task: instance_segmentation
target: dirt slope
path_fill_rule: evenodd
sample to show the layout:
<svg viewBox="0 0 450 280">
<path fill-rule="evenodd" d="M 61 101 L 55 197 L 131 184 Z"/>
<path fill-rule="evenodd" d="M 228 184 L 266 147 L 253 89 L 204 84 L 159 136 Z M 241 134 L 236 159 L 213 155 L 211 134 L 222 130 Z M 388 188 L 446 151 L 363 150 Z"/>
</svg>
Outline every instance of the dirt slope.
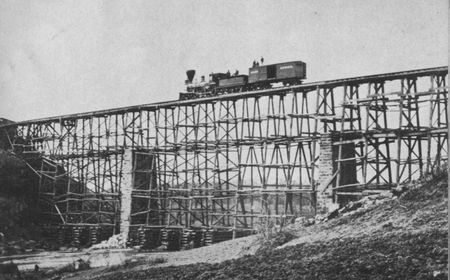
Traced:
<svg viewBox="0 0 450 280">
<path fill-rule="evenodd" d="M 393 199 L 361 211 L 306 228 L 296 224 L 289 227 L 287 231 L 298 236 L 281 247 L 256 251 L 259 247 L 255 237 L 249 237 L 190 251 L 163 254 L 164 264 L 156 264 L 154 255 L 149 256 L 140 265 L 72 274 L 65 279 L 447 279 L 447 240 L 448 236 L 447 227 L 447 178 L 442 176 L 418 184 L 397 199 Z M 201 262 L 196 264 L 188 263 Z"/>
</svg>

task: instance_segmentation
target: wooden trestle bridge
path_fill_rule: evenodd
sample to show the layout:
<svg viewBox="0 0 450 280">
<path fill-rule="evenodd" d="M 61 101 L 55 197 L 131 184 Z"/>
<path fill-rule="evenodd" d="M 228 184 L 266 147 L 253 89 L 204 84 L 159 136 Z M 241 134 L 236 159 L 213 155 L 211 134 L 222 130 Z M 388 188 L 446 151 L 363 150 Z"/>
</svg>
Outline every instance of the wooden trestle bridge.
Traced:
<svg viewBox="0 0 450 280">
<path fill-rule="evenodd" d="M 0 127 L 13 152 L 26 161 L 39 177 L 39 195 L 48 228 L 57 227 L 61 241 L 68 238 L 77 243 L 96 242 L 120 231 L 129 232 L 130 241 L 155 247 L 179 236 L 183 246 L 192 239 L 197 246 L 249 232 L 271 219 L 279 222 L 324 211 L 329 203 L 339 203 L 371 193 L 389 190 L 401 183 L 413 180 L 442 166 L 447 160 L 447 66 L 416 70 L 310 83 L 266 90 L 237 93 L 193 100 L 173 101 L 18 122 Z"/>
</svg>

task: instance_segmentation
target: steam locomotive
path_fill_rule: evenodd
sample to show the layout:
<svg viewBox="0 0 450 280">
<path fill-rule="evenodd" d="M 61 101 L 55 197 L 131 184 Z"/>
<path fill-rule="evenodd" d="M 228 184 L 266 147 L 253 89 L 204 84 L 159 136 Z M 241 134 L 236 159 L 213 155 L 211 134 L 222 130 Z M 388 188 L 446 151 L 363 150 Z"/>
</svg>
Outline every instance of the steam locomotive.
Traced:
<svg viewBox="0 0 450 280">
<path fill-rule="evenodd" d="M 200 82 L 194 81 L 195 70 L 189 70 L 186 72 L 187 76 L 186 85 L 186 92 L 180 92 L 179 100 L 186 100 L 219 95 L 228 93 L 232 93 L 266 89 L 271 88 L 274 83 L 281 83 L 286 86 L 301 84 L 302 80 L 306 78 L 306 63 L 299 61 L 292 61 L 290 62 L 280 63 L 268 65 L 260 65 L 254 62 L 247 75 L 239 75 L 238 70 L 234 74 L 226 73 L 213 73 L 209 75 L 209 81 L 205 81 L 205 76 L 201 76 Z"/>
</svg>

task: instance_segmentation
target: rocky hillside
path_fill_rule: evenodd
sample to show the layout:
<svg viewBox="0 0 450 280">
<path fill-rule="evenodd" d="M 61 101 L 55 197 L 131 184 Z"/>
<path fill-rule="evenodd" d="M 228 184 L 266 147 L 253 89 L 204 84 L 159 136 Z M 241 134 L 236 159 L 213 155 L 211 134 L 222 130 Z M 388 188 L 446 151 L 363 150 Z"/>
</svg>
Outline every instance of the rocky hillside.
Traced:
<svg viewBox="0 0 450 280">
<path fill-rule="evenodd" d="M 447 247 L 448 231 L 447 215 L 448 191 L 446 175 L 440 175 L 409 186 L 408 190 L 397 197 L 370 200 L 366 199 L 361 207 L 346 213 L 340 213 L 336 218 L 310 226 L 299 223 L 291 225 L 276 237 L 256 245 L 248 237 L 248 246 L 236 246 L 234 254 L 226 253 L 231 257 L 241 257 L 216 263 L 218 258 L 202 259 L 202 254 L 221 254 L 221 244 L 182 252 L 176 252 L 172 254 L 189 254 L 196 264 L 182 265 L 189 262 L 178 261 L 168 255 L 157 263 L 154 255 L 150 255 L 138 265 L 120 267 L 67 275 L 67 279 L 291 279 L 448 279 L 447 261 L 448 255 Z M 280 240 L 285 241 L 289 236 L 292 240 L 279 247 L 260 245 L 265 244 L 277 245 Z M 232 242 L 246 242 L 237 240 Z M 250 254 L 242 256 L 246 252 Z"/>
<path fill-rule="evenodd" d="M 38 182 L 38 178 L 25 163 L 8 152 L 0 149 L 0 231 L 1 235 L 0 242 L 0 255 L 18 253 L 24 253 L 13 248 L 17 244 L 8 244 L 12 246 L 6 246 L 5 242 L 14 242 L 32 239 L 36 239 L 39 228 L 33 224 L 39 220 L 39 214 L 37 202 Z"/>
</svg>

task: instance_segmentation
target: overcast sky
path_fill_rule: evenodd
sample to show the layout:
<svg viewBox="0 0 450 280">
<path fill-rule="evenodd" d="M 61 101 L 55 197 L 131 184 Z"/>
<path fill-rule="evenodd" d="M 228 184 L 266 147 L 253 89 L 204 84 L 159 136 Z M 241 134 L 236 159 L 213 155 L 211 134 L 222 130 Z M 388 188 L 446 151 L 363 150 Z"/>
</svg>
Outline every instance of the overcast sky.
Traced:
<svg viewBox="0 0 450 280">
<path fill-rule="evenodd" d="M 51 116 L 176 99 L 184 86 L 185 69 L 196 69 L 199 75 L 207 75 L 213 71 L 223 71 L 239 69 L 241 73 L 246 73 L 253 60 L 264 56 L 266 64 L 302 59 L 308 66 L 308 80 L 313 81 L 446 65 L 448 49 L 448 0 L 380 0 L 248 1 L 187 1 L 75 0 L 71 1 L 55 0 L 0 0 L 0 116 L 16 121 Z"/>
</svg>

